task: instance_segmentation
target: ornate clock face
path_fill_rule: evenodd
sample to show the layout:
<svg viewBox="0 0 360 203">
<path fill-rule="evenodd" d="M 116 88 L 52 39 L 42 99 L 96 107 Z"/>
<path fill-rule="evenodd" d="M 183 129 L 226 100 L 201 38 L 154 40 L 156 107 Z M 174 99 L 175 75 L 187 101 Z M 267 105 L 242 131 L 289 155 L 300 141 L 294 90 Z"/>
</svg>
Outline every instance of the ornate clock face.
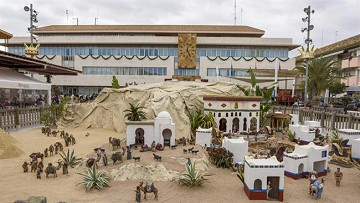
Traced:
<svg viewBox="0 0 360 203">
<path fill-rule="evenodd" d="M 194 34 L 179 34 L 178 39 L 178 67 L 181 68 L 196 68 L 196 35 Z"/>
</svg>

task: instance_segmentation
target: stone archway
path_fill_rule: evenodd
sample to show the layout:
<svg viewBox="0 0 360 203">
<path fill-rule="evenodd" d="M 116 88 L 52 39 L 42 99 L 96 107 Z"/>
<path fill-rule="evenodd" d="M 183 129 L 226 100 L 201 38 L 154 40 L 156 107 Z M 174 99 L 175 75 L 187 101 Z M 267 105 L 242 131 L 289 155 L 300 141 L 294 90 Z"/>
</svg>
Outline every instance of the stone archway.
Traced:
<svg viewBox="0 0 360 203">
<path fill-rule="evenodd" d="M 138 145 L 144 145 L 144 129 L 142 128 L 137 128 L 135 131 L 135 144 Z"/>
<path fill-rule="evenodd" d="M 219 124 L 220 122 L 219 129 L 220 131 L 225 132 L 227 131 L 227 120 L 225 118 L 221 118 L 223 119 L 220 119 Z"/>
<path fill-rule="evenodd" d="M 234 118 L 232 122 L 232 129 L 234 133 L 235 131 L 235 133 L 239 131 L 239 118 Z"/>
<path fill-rule="evenodd" d="M 256 131 L 257 129 L 257 120 L 254 116 L 252 119 L 251 117 L 250 124 L 250 131 Z"/>
<path fill-rule="evenodd" d="M 172 132 L 171 130 L 167 128 L 168 129 L 164 129 L 162 132 L 164 146 L 170 146 L 171 136 L 172 136 Z"/>
</svg>

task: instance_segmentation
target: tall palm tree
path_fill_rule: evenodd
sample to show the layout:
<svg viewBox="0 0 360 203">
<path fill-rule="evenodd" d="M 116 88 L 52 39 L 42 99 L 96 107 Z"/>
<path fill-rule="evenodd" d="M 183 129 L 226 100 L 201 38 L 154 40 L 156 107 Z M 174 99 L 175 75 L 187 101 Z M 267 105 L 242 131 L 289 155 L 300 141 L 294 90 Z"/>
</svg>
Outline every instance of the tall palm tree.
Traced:
<svg viewBox="0 0 360 203">
<path fill-rule="evenodd" d="M 124 111 L 124 112 L 128 112 L 129 113 L 125 114 L 125 117 L 130 121 L 141 121 L 141 119 L 146 119 L 146 113 L 143 111 L 140 110 L 146 108 L 144 107 L 139 107 L 138 104 L 136 106 L 130 103 L 129 102 L 130 108 Z"/>
<path fill-rule="evenodd" d="M 340 68 L 337 62 L 334 58 L 330 57 L 322 57 L 320 58 L 315 58 L 309 61 L 308 66 L 308 90 L 309 100 L 311 100 L 313 96 L 321 96 L 321 94 L 335 82 L 339 78 L 340 78 L 337 74 L 340 70 Z M 295 68 L 295 69 L 299 70 L 304 76 L 306 73 L 306 62 L 302 62 L 300 65 Z M 300 86 L 304 86 L 304 82 L 303 84 Z"/>
<path fill-rule="evenodd" d="M 201 116 L 200 123 L 200 127 L 203 128 L 213 128 L 211 127 L 216 128 L 217 126 L 217 125 L 215 121 L 214 117 L 212 113 L 207 113 L 209 114 L 204 114 Z"/>
<path fill-rule="evenodd" d="M 200 109 L 196 109 L 196 110 L 189 113 L 188 115 L 190 124 L 191 132 L 191 139 L 194 140 L 195 140 L 196 130 L 200 125 L 200 124 L 202 121 L 202 113 Z"/>
</svg>

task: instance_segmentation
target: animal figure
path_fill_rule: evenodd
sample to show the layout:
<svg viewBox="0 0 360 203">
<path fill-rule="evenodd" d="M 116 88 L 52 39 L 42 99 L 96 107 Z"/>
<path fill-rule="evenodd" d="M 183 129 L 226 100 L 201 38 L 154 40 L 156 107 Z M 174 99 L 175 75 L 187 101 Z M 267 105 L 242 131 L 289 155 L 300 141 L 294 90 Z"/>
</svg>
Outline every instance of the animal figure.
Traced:
<svg viewBox="0 0 360 203">
<path fill-rule="evenodd" d="M 49 152 L 50 156 L 53 156 L 54 154 L 53 155 L 54 151 L 54 146 L 52 145 L 50 145 L 49 150 L 50 154 Z"/>
<path fill-rule="evenodd" d="M 108 164 L 108 159 L 106 154 L 104 153 L 102 158 L 104 166 L 107 166 Z"/>
<path fill-rule="evenodd" d="M 33 161 L 34 160 L 40 158 L 42 162 L 44 157 L 44 156 L 45 155 L 39 152 L 36 153 L 32 153 L 30 156 L 30 159 L 31 157 Z"/>
<path fill-rule="evenodd" d="M 144 182 L 140 182 L 140 186 L 139 184 L 140 189 L 144 194 L 144 199 L 146 199 L 146 194 L 149 193 L 154 193 L 156 201 L 157 199 L 158 201 L 158 190 L 154 185 L 154 183 L 150 184 L 147 183 L 147 181 L 145 186 L 143 186 Z"/>
<path fill-rule="evenodd" d="M 63 175 L 68 174 L 68 165 L 65 161 L 62 166 Z"/>
<path fill-rule="evenodd" d="M 24 173 L 27 172 L 28 172 L 28 166 L 29 164 L 25 161 L 22 166 Z"/>
<path fill-rule="evenodd" d="M 66 131 L 62 130 L 60 132 L 60 136 L 62 139 L 65 135 L 65 132 Z"/>
<path fill-rule="evenodd" d="M 136 161 L 140 162 L 140 157 L 133 157 L 134 161 L 136 162 Z"/>
<path fill-rule="evenodd" d="M 185 153 L 187 153 L 187 149 L 183 149 L 183 153 L 187 154 Z"/>
<path fill-rule="evenodd" d="M 193 147 L 189 148 L 188 147 L 188 152 L 193 152 L 191 151 L 195 148 Z"/>
<path fill-rule="evenodd" d="M 55 150 L 57 146 L 58 150 L 63 151 L 63 146 L 62 143 L 59 142 L 56 142 L 54 145 L 55 146 Z M 56 150 L 55 151 L 56 151 Z"/>
<path fill-rule="evenodd" d="M 36 171 L 38 162 L 35 160 L 36 161 L 32 161 L 31 164 L 31 173 Z"/>
<path fill-rule="evenodd" d="M 112 148 L 113 146 L 113 151 L 114 151 L 119 148 L 122 146 L 120 146 L 121 144 L 121 140 L 116 138 L 112 138 L 111 140 Z M 109 140 L 110 142 L 110 139 Z"/>
<path fill-rule="evenodd" d="M 98 156 L 95 160 L 95 158 L 89 158 L 86 162 L 86 166 L 90 168 L 91 167 L 92 167 L 95 163 L 97 168 L 98 167 L 97 163 L 100 161 L 101 157 L 102 156 Z"/>
<path fill-rule="evenodd" d="M 171 149 L 176 149 L 177 145 L 173 145 L 172 144 Z"/>
<path fill-rule="evenodd" d="M 113 165 L 115 165 L 118 161 L 122 163 L 123 162 L 123 158 L 122 160 L 123 155 L 119 152 L 116 152 L 111 155 L 112 162 L 113 160 Z"/>
<path fill-rule="evenodd" d="M 200 150 L 192 150 L 192 154 L 197 154 L 199 151 Z"/>
<path fill-rule="evenodd" d="M 52 136 L 55 137 L 58 135 L 56 134 L 60 131 L 55 131 L 55 130 L 51 132 Z"/>
<path fill-rule="evenodd" d="M 157 155 L 154 153 L 153 152 L 154 159 L 157 161 L 161 162 L 161 158 L 163 158 L 161 156 Z"/>
<path fill-rule="evenodd" d="M 76 144 L 76 141 L 74 136 L 72 135 L 70 135 L 70 140 L 72 145 Z"/>
<path fill-rule="evenodd" d="M 49 174 L 54 174 L 54 178 L 58 177 L 57 176 L 56 169 L 52 164 L 53 163 L 49 163 L 45 170 L 46 175 L 47 179 Z"/>
</svg>

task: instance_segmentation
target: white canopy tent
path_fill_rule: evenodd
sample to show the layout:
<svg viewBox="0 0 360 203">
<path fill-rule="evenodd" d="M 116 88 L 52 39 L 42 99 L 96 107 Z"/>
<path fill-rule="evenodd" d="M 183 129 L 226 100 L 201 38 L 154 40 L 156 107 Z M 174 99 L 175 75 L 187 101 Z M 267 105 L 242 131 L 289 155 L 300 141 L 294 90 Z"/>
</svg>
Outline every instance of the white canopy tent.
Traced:
<svg viewBox="0 0 360 203">
<path fill-rule="evenodd" d="M 14 70 L 7 68 L 4 67 L 0 67 L 0 88 L 3 89 L 11 89 L 32 90 L 44 90 L 48 92 L 48 94 L 47 103 L 50 104 L 51 102 L 51 84 L 44 83 L 40 81 L 36 80 L 21 73 L 19 73 Z"/>
</svg>

